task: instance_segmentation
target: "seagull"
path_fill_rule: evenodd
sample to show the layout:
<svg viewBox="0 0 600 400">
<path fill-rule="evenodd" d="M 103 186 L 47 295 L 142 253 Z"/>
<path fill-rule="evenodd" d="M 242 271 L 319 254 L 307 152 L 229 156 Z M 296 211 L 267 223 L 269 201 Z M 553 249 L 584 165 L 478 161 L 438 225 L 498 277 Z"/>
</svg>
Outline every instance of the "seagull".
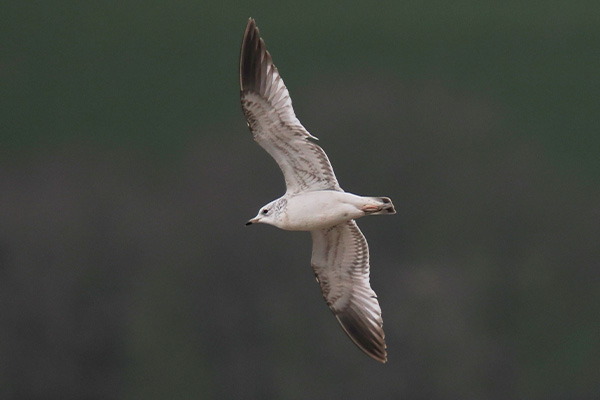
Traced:
<svg viewBox="0 0 600 400">
<path fill-rule="evenodd" d="M 296 117 L 288 91 L 265 45 L 254 20 L 250 17 L 245 31 L 241 48 L 240 63 L 240 83 L 242 108 L 255 141 L 273 157 L 283 172 L 287 190 L 284 195 L 262 207 L 256 216 L 248 221 L 246 225 L 261 223 L 292 231 L 311 231 L 313 243 L 311 265 L 325 301 L 350 339 L 367 355 L 382 363 L 387 361 L 386 345 L 380 306 L 369 280 L 369 252 L 366 239 L 354 220 L 367 215 L 396 214 L 394 207 L 389 197 L 365 197 L 346 192 L 340 187 L 328 157 L 316 142 L 317 138 L 310 134 Z"/>
</svg>

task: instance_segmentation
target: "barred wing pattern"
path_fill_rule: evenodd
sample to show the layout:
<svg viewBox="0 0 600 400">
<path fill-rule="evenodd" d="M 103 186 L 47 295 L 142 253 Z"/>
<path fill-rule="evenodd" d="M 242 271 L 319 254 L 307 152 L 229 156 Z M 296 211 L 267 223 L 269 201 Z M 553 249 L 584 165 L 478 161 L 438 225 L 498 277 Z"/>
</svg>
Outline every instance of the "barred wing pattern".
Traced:
<svg viewBox="0 0 600 400">
<path fill-rule="evenodd" d="M 385 340 L 381 310 L 375 292 L 371 289 L 369 279 L 369 253 L 367 241 L 354 220 L 349 221 L 326 229 L 311 232 L 313 240 L 313 248 L 311 264 L 321 288 L 324 299 L 340 323 L 346 333 L 358 347 L 375 360 L 385 363 L 387 359 Z"/>
<path fill-rule="evenodd" d="M 324 190 L 341 190 L 329 160 L 322 148 L 311 140 L 317 140 L 302 125 L 296 117 L 288 91 L 276 68 L 253 19 L 250 19 L 245 32 L 241 50 L 240 67 L 241 103 L 245 115 L 256 142 L 274 158 L 283 172 L 288 193 L 293 194 L 305 191 Z"/>
</svg>

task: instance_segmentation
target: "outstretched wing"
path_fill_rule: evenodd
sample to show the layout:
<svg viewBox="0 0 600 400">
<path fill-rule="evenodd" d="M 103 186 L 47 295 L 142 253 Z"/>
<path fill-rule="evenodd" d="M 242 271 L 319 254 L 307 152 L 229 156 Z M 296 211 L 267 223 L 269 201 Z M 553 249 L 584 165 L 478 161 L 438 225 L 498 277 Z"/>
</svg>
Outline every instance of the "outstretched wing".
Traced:
<svg viewBox="0 0 600 400">
<path fill-rule="evenodd" d="M 317 140 L 301 124 L 296 117 L 288 91 L 276 68 L 255 24 L 254 20 L 250 18 L 245 32 L 241 49 L 240 68 L 241 101 L 243 110 L 255 140 L 261 146 L 274 158 L 283 172 L 288 194 L 317 190 L 341 190 L 328 158 L 322 148 L 308 139 Z"/>
<path fill-rule="evenodd" d="M 312 231 L 313 247 L 311 264 L 321 288 L 323 297 L 347 334 L 359 348 L 372 358 L 383 363 L 387 361 L 385 338 L 380 307 L 375 292 L 371 289 L 369 281 L 369 254 L 367 242 L 353 219 L 349 221 L 323 230 Z"/>
</svg>

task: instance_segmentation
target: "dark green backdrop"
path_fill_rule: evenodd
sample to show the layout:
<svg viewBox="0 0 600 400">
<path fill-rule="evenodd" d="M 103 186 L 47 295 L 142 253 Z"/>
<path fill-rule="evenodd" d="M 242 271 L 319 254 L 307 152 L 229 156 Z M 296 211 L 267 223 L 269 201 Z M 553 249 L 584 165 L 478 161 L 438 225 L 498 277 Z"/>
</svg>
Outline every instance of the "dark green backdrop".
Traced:
<svg viewBox="0 0 600 400">
<path fill-rule="evenodd" d="M 504 2 L 467 0 L 411 2 L 235 1 L 13 2 L 0 5 L 0 397 L 4 399 L 134 399 L 211 398 L 302 399 L 362 398 L 377 399 L 590 399 L 600 397 L 600 120 L 600 8 L 595 1 Z M 253 142 L 240 109 L 237 71 L 240 40 L 249 16 L 254 17 L 293 98 L 298 116 L 329 154 L 342 187 L 353 193 L 391 196 L 399 213 L 392 218 L 370 218 L 358 221 L 371 246 L 372 284 L 382 304 L 390 361 L 382 366 L 363 355 L 346 337 L 323 302 L 309 265 L 311 247 L 310 234 L 283 232 L 267 226 L 243 227 L 244 222 L 285 189 L 276 164 Z"/>
</svg>

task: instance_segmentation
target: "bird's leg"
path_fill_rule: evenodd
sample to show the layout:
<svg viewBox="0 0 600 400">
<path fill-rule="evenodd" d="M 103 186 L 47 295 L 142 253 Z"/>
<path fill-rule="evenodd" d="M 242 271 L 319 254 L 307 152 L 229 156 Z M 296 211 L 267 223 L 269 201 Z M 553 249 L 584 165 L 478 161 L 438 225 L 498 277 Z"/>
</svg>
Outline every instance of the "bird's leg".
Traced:
<svg viewBox="0 0 600 400">
<path fill-rule="evenodd" d="M 372 213 L 376 212 L 381 211 L 381 206 L 367 204 L 361 207 L 361 211 L 365 212 L 366 213 Z"/>
</svg>

